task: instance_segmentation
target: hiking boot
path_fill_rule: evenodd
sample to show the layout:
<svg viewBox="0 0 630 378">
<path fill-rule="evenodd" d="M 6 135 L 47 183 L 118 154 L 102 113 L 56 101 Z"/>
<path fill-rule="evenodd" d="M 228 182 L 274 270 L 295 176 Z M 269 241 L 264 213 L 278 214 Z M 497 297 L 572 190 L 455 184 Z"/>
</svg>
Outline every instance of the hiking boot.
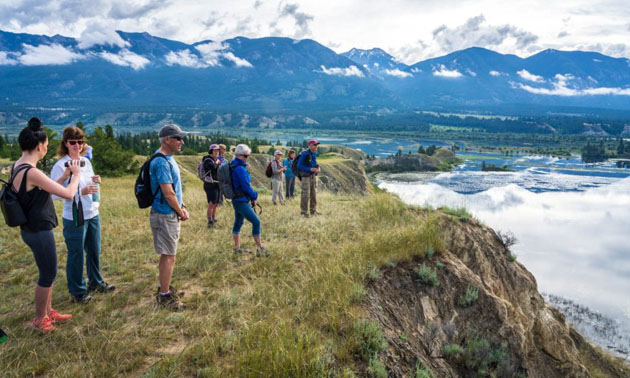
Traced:
<svg viewBox="0 0 630 378">
<path fill-rule="evenodd" d="M 62 322 L 71 318 L 72 318 L 72 314 L 62 314 L 58 313 L 56 309 L 51 309 L 51 311 L 48 315 L 48 317 L 51 321 L 51 323 Z"/>
<path fill-rule="evenodd" d="M 164 307 L 169 309 L 173 311 L 179 311 L 185 309 L 185 305 L 181 302 L 177 296 L 170 292 L 166 295 L 156 294 L 156 298 L 158 306 Z"/>
<path fill-rule="evenodd" d="M 313 211 L 309 214 L 312 216 L 317 216 L 322 215 L 320 212 L 316 211 Z"/>
<path fill-rule="evenodd" d="M 305 213 L 300 214 L 305 218 L 309 218 L 309 214 Z"/>
<path fill-rule="evenodd" d="M 115 286 L 109 284 L 105 282 L 102 282 L 96 285 L 89 285 L 87 291 L 90 292 L 97 291 L 101 293 L 105 293 L 110 292 L 115 290 Z"/>
<path fill-rule="evenodd" d="M 185 293 L 185 291 L 180 291 L 173 286 L 171 285 L 169 285 L 169 289 L 170 293 L 174 295 L 179 298 L 184 297 Z M 156 294 L 159 295 L 160 291 L 160 285 L 159 287 L 158 285 Z"/>
<path fill-rule="evenodd" d="M 80 295 L 72 295 L 72 300 L 74 303 L 78 303 L 85 304 L 91 301 L 92 298 L 87 292 Z"/>
<path fill-rule="evenodd" d="M 245 249 L 241 247 L 237 247 L 239 248 L 234 248 L 234 252 L 233 250 L 234 255 L 245 254 L 251 254 L 252 252 L 251 250 Z"/>
<path fill-rule="evenodd" d="M 53 331 L 56 329 L 52 323 L 51 318 L 50 320 L 49 316 L 44 316 L 46 317 L 40 318 L 39 323 L 36 318 L 32 321 L 31 327 L 37 330 L 41 331 L 45 333 Z"/>
<path fill-rule="evenodd" d="M 261 248 L 257 248 L 256 255 L 258 257 L 262 256 L 261 255 L 265 257 L 269 257 L 270 255 L 269 251 L 266 248 L 262 247 Z"/>
</svg>

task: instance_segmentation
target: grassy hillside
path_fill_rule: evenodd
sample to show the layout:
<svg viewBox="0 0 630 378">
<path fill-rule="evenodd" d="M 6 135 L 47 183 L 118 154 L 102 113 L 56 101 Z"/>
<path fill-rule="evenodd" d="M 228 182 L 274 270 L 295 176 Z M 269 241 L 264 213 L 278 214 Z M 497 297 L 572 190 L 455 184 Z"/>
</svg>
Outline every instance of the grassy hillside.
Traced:
<svg viewBox="0 0 630 378">
<path fill-rule="evenodd" d="M 362 320 L 367 314 L 359 304 L 365 293 L 364 276 L 381 265 L 407 259 L 425 250 L 428 242 L 439 248 L 440 242 L 435 219 L 407 208 L 394 197 L 384 194 L 361 197 L 319 194 L 321 217 L 306 219 L 300 218 L 297 200 L 283 207 L 272 207 L 269 195 L 262 196 L 263 243 L 273 252 L 270 258 L 260 259 L 250 256 L 233 258 L 230 232 L 234 213 L 227 205 L 218 211 L 219 226 L 211 231 L 206 228 L 205 197 L 198 178 L 186 173 L 184 197 L 191 211 L 191 220 L 182 224 L 182 234 L 173 285 L 186 291 L 187 311 L 175 314 L 156 307 L 154 298 L 157 282 L 156 266 L 158 258 L 153 251 L 147 211 L 138 209 L 132 194 L 133 177 L 105 179 L 102 186 L 102 272 L 108 281 L 118 286 L 112 295 L 99 295 L 88 305 L 72 304 L 66 289 L 65 266 L 66 249 L 59 226 L 55 231 L 60 265 L 52 304 L 61 311 L 72 313 L 74 317 L 52 334 L 44 335 L 27 327 L 34 314 L 33 289 L 38 275 L 30 250 L 22 242 L 17 229 L 0 228 L 0 283 L 3 299 L 0 303 L 0 325 L 9 335 L 9 340 L 0 346 L 0 371 L 9 378 L 35 375 L 76 376 L 256 376 L 294 377 L 298 376 L 349 375 L 356 367 L 355 357 L 371 346 L 369 329 Z M 247 223 L 243 230 L 246 247 L 253 247 Z"/>
</svg>

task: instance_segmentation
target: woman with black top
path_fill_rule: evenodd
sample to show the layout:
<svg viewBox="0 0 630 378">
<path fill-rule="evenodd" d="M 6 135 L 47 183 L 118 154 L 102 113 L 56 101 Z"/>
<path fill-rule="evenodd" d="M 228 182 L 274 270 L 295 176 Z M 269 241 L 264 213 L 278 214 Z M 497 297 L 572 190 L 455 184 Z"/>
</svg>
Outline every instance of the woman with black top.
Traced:
<svg viewBox="0 0 630 378">
<path fill-rule="evenodd" d="M 52 308 L 51 301 L 53 284 L 57 270 L 57 256 L 53 230 L 58 223 L 52 200 L 51 194 L 70 200 L 78 190 L 80 166 L 78 161 L 71 161 L 66 169 L 72 173 L 72 179 L 67 188 L 52 180 L 36 167 L 37 162 L 46 155 L 48 148 L 48 140 L 47 135 L 40 120 L 36 118 L 31 118 L 27 126 L 20 132 L 18 140 L 22 153 L 21 158 L 15 162 L 11 174 L 13 181 L 13 188 L 18 194 L 19 201 L 27 218 L 27 223 L 21 226 L 21 234 L 23 241 L 32 249 L 39 272 L 39 278 L 35 291 L 36 316 L 32 323 L 33 327 L 44 332 L 49 332 L 55 329 L 53 324 L 71 318 L 70 314 L 61 314 Z"/>
<path fill-rule="evenodd" d="M 208 205 L 207 211 L 208 223 L 209 228 L 213 226 L 216 221 L 216 212 L 220 197 L 221 194 L 218 179 L 218 168 L 221 164 L 218 158 L 220 149 L 219 145 L 213 143 L 209 148 L 208 155 L 203 158 L 203 169 L 205 173 L 204 182 L 204 190 L 206 194 Z"/>
</svg>

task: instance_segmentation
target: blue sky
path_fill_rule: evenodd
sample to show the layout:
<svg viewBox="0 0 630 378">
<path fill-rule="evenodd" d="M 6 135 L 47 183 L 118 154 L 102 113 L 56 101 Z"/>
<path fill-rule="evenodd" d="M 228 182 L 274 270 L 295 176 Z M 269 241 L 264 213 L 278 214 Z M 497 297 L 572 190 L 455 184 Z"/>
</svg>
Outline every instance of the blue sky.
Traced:
<svg viewBox="0 0 630 378">
<path fill-rule="evenodd" d="M 0 6 L 0 30 L 52 35 L 57 34 L 79 38 L 85 44 L 116 42 L 114 30 L 145 31 L 158 36 L 190 43 L 206 39 L 221 40 L 238 36 L 250 37 L 283 36 L 299 39 L 312 38 L 338 52 L 346 51 L 353 47 L 362 48 L 380 47 L 407 64 L 472 46 L 486 47 L 500 52 L 528 56 L 546 48 L 595 51 L 618 57 L 630 57 L 630 8 L 626 0 L 570 0 L 562 1 L 522 0 L 510 1 L 488 0 L 467 1 L 455 0 L 403 0 L 375 1 L 365 0 L 305 1 L 219 0 L 210 1 L 176 0 L 3 0 Z"/>
</svg>

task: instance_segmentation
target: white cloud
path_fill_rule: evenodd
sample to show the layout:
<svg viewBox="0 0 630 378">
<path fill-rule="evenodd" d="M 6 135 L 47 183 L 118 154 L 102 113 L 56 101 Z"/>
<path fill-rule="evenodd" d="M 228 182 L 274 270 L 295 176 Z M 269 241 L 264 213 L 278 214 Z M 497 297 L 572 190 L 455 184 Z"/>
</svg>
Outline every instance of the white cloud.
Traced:
<svg viewBox="0 0 630 378">
<path fill-rule="evenodd" d="M 72 51 L 59 44 L 33 46 L 27 44 L 23 44 L 23 53 L 18 59 L 21 64 L 26 65 L 64 65 L 69 64 L 75 61 L 81 60 L 86 58 L 86 56 Z"/>
<path fill-rule="evenodd" d="M 124 50 L 119 53 L 115 54 L 107 52 L 103 52 L 99 54 L 100 57 L 114 64 L 121 66 L 130 67 L 135 70 L 143 69 L 150 61 L 144 57 L 134 53 L 128 50 Z"/>
<path fill-rule="evenodd" d="M 419 73 L 423 71 L 422 70 L 416 67 L 412 69 L 411 72 L 415 73 Z"/>
<path fill-rule="evenodd" d="M 524 69 L 517 72 L 517 74 L 522 78 L 526 80 L 538 83 L 540 83 L 544 82 L 544 78 L 541 76 L 536 75 L 531 73 Z"/>
<path fill-rule="evenodd" d="M 102 45 L 117 46 L 123 48 L 129 47 L 130 45 L 127 41 L 123 40 L 113 27 L 103 22 L 93 22 L 83 31 L 78 39 L 78 47 L 82 49 L 87 49 L 95 45 Z"/>
<path fill-rule="evenodd" d="M 230 48 L 229 44 L 220 42 L 213 42 L 215 41 L 196 46 L 196 48 L 202 55 L 202 62 L 207 66 L 216 66 L 220 65 L 220 58 L 233 62 L 238 67 L 243 67 L 250 68 L 254 66 L 245 59 L 235 56 L 232 52 L 228 51 Z"/>
<path fill-rule="evenodd" d="M 477 73 L 469 69 L 466 69 L 466 71 L 470 76 L 475 77 L 477 76 Z"/>
<path fill-rule="evenodd" d="M 172 51 L 167 54 L 165 58 L 166 60 L 166 64 L 170 66 L 174 65 L 178 65 L 186 67 L 195 68 L 205 68 L 210 65 L 200 60 L 198 56 L 194 54 L 189 50 L 179 50 L 181 51 L 174 52 Z"/>
<path fill-rule="evenodd" d="M 237 67 L 245 67 L 250 68 L 254 66 L 251 63 L 244 59 L 240 58 L 236 56 L 231 52 L 227 52 L 223 53 L 222 57 L 228 60 L 233 62 Z"/>
<path fill-rule="evenodd" d="M 617 95 L 630 96 L 630 88 L 606 87 L 597 87 L 578 89 L 569 87 L 569 82 L 576 78 L 570 74 L 558 74 L 554 76 L 555 81 L 552 84 L 552 88 L 533 87 L 529 85 L 525 85 L 521 83 L 510 82 L 512 87 L 524 90 L 530 93 L 542 95 L 567 97 L 584 96 L 611 95 Z"/>
<path fill-rule="evenodd" d="M 387 69 L 383 71 L 386 73 L 384 74 L 401 78 L 408 78 L 413 76 L 411 73 L 407 72 L 397 69 Z"/>
<path fill-rule="evenodd" d="M 0 51 L 0 65 L 14 65 L 18 64 L 18 61 L 11 57 L 10 57 L 8 53 L 3 51 Z"/>
<path fill-rule="evenodd" d="M 321 72 L 328 75 L 339 76 L 344 76 L 348 77 L 353 76 L 360 77 L 364 77 L 363 72 L 357 67 L 353 65 L 345 68 L 341 67 L 337 67 L 327 68 L 323 65 L 321 65 Z"/>
<path fill-rule="evenodd" d="M 497 77 L 502 75 L 503 74 L 495 70 L 491 70 L 490 72 L 489 70 L 489 74 L 492 76 Z"/>
<path fill-rule="evenodd" d="M 459 71 L 455 70 L 451 70 L 447 69 L 444 65 L 440 65 L 437 70 L 434 66 L 433 71 L 433 75 L 435 76 L 449 78 L 458 78 L 463 76 Z"/>
</svg>

